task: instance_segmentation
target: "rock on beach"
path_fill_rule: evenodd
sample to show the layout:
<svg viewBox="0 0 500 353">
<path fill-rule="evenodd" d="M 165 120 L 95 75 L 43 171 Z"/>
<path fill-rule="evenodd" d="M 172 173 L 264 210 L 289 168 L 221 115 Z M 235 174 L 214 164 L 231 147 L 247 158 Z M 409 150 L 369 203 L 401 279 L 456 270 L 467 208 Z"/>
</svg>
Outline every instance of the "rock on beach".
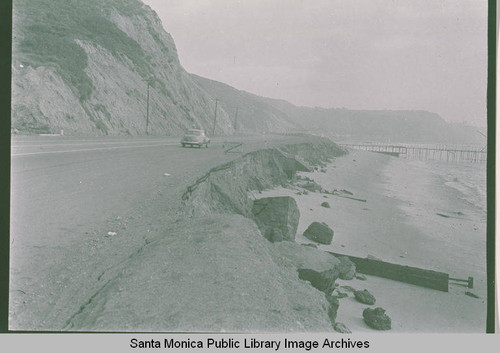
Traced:
<svg viewBox="0 0 500 353">
<path fill-rule="evenodd" d="M 374 308 L 376 309 L 366 308 L 363 312 L 363 317 L 366 324 L 372 328 L 379 330 L 391 330 L 391 321 L 390 317 L 385 314 L 385 310 L 380 307 Z"/>
<path fill-rule="evenodd" d="M 305 237 L 318 243 L 327 245 L 331 244 L 333 237 L 334 233 L 332 229 L 325 223 L 313 222 L 306 230 L 303 234 Z"/>
</svg>

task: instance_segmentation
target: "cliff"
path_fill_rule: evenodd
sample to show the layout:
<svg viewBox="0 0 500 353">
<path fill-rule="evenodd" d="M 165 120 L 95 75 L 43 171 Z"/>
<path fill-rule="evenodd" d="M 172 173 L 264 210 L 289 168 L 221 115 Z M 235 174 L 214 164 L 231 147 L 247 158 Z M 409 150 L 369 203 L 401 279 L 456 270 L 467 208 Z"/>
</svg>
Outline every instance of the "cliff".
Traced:
<svg viewBox="0 0 500 353">
<path fill-rule="evenodd" d="M 180 65 L 173 39 L 163 28 L 158 16 L 147 6 L 136 0 L 113 0 L 104 2 L 96 0 L 79 1 L 73 0 L 19 0 L 14 3 L 13 38 L 13 105 L 12 128 L 24 133 L 54 133 L 64 129 L 66 134 L 111 135 L 123 134 L 141 135 L 146 133 L 147 87 L 150 81 L 149 118 L 148 133 L 153 134 L 179 134 L 187 128 L 200 127 L 211 131 L 215 106 L 215 98 L 201 88 Z M 222 108 L 217 111 L 216 133 L 231 133 L 234 129 L 228 113 Z"/>
</svg>

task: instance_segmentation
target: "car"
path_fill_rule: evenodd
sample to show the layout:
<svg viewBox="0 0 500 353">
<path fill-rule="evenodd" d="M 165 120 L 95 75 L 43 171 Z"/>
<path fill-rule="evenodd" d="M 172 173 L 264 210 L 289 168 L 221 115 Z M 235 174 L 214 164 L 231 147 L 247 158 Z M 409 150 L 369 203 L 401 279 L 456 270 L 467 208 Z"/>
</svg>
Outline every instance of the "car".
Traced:
<svg viewBox="0 0 500 353">
<path fill-rule="evenodd" d="M 182 147 L 191 146 L 198 146 L 200 149 L 203 145 L 207 148 L 208 148 L 210 141 L 210 140 L 205 134 L 204 130 L 198 129 L 189 129 L 182 139 L 181 138 L 181 143 Z"/>
</svg>

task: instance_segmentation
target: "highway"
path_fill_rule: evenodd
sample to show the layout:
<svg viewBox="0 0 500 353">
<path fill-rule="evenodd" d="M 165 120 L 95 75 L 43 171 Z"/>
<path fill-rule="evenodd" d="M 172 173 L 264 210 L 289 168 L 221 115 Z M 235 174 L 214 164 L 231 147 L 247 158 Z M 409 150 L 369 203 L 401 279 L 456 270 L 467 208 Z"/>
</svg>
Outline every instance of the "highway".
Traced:
<svg viewBox="0 0 500 353">
<path fill-rule="evenodd" d="M 243 142 L 243 153 L 285 142 L 301 140 L 297 137 L 271 136 L 215 138 L 209 148 L 182 148 L 177 137 L 93 137 L 89 138 L 52 136 L 13 136 L 11 156 L 10 310 L 10 329 L 57 330 L 63 329 L 68 318 L 98 290 L 114 266 L 130 256 L 149 240 L 162 235 L 161 223 L 174 221 L 181 204 L 180 196 L 189 185 L 210 168 L 241 156 L 237 153 L 225 153 L 222 144 L 226 140 Z"/>
</svg>

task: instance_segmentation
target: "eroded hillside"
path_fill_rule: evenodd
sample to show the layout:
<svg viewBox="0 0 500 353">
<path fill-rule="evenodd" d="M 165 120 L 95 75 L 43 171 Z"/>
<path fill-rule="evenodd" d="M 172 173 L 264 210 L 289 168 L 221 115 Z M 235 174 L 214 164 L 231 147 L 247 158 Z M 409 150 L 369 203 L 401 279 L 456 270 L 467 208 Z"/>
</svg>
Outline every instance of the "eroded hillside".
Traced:
<svg viewBox="0 0 500 353">
<path fill-rule="evenodd" d="M 198 86 L 180 64 L 173 39 L 164 29 L 155 12 L 137 0 L 104 1 L 46 0 L 19 0 L 14 3 L 13 76 L 13 105 L 12 128 L 24 133 L 58 133 L 62 129 L 68 134 L 111 135 L 121 134 L 140 135 L 146 133 L 147 87 L 150 81 L 150 106 L 148 130 L 149 134 L 179 134 L 187 128 L 198 127 L 212 130 L 215 98 Z M 233 123 L 224 109 L 220 108 L 217 113 L 216 133 L 230 133 L 233 129 Z"/>
</svg>

